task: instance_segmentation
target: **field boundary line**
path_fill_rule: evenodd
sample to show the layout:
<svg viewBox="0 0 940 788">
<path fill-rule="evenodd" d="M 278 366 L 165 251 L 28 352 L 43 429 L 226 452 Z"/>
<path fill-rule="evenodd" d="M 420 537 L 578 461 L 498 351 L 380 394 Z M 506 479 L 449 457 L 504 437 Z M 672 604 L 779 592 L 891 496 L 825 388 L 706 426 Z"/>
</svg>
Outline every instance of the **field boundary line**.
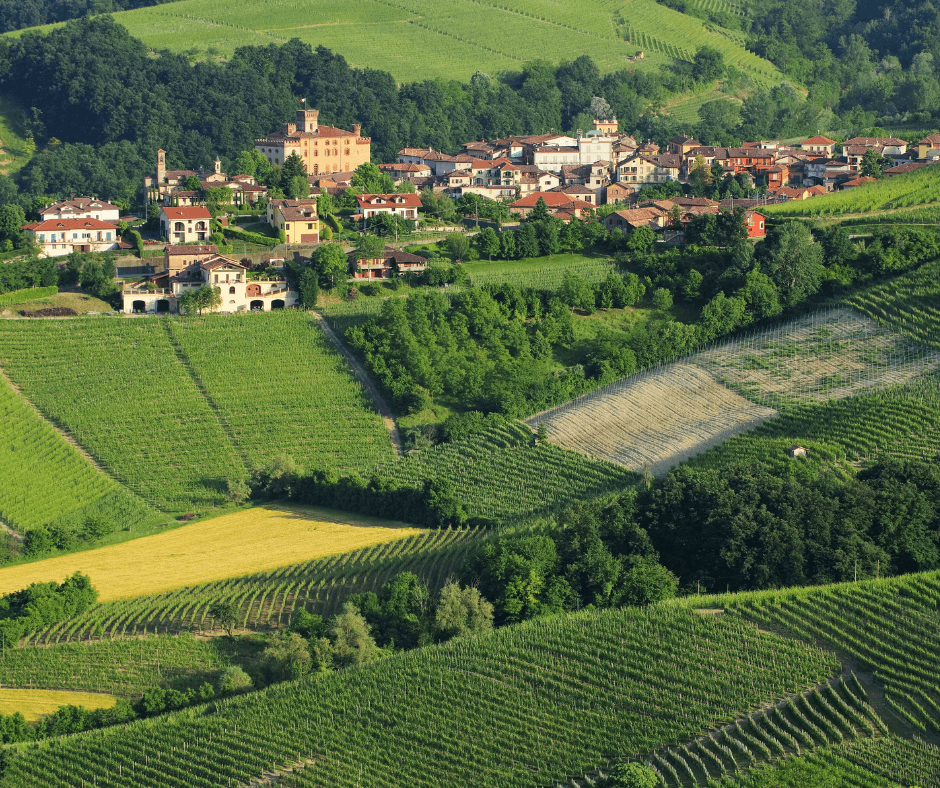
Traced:
<svg viewBox="0 0 940 788">
<path fill-rule="evenodd" d="M 209 391 L 190 358 L 186 353 L 172 329 L 169 318 L 165 318 L 163 324 L 169 340 L 171 347 L 179 362 L 185 369 L 200 395 L 204 398 L 210 410 L 214 414 L 231 446 L 235 454 L 246 468 L 250 470 L 250 463 L 240 449 L 233 429 Z"/>
<path fill-rule="evenodd" d="M 364 368 L 337 334 L 331 328 L 321 313 L 311 310 L 312 314 L 326 337 L 335 347 L 372 400 L 375 407 L 382 419 L 394 448 L 399 457 L 404 457 L 404 448 L 400 433 L 392 412 L 386 401 Z"/>
</svg>

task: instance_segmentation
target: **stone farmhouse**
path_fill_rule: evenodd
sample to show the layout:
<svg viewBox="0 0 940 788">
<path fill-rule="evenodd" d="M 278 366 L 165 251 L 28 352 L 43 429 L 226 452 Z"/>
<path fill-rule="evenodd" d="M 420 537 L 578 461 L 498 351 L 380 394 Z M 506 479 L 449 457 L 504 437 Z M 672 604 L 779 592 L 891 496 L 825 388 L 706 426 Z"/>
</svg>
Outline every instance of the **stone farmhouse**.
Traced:
<svg viewBox="0 0 940 788">
<path fill-rule="evenodd" d="M 236 260 L 216 254 L 215 246 L 167 246 L 162 270 L 150 276 L 145 282 L 126 283 L 122 291 L 124 313 L 142 313 L 161 314 L 177 312 L 179 299 L 182 294 L 208 284 L 219 289 L 223 304 L 216 310 L 223 313 L 251 311 L 269 311 L 294 306 L 298 303 L 299 294 L 289 287 L 283 274 L 270 278 L 254 278 L 246 265 Z"/>
<path fill-rule="evenodd" d="M 354 171 L 358 166 L 371 161 L 371 138 L 361 136 L 361 124 L 353 124 L 352 131 L 319 124 L 318 119 L 319 111 L 315 109 L 297 110 L 295 122 L 284 124 L 281 130 L 262 139 L 255 140 L 255 149 L 262 153 L 272 165 L 281 165 L 294 152 L 303 160 L 308 174 L 315 175 L 322 173 L 347 172 Z"/>
<path fill-rule="evenodd" d="M 212 218 L 208 209 L 200 206 L 180 207 L 163 206 L 160 211 L 159 219 L 162 237 L 167 241 L 176 244 L 186 244 L 206 241 L 211 233 L 210 223 Z"/>
</svg>

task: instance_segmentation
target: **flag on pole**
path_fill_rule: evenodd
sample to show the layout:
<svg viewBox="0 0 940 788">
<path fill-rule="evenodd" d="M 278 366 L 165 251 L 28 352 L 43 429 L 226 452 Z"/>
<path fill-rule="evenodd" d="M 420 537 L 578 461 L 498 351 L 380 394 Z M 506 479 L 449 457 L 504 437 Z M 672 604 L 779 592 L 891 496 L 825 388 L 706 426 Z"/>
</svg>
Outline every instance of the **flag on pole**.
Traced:
<svg viewBox="0 0 940 788">
<path fill-rule="evenodd" d="M 305 104 L 306 100 L 305 98 L 301 98 L 300 101 L 301 104 Z"/>
</svg>

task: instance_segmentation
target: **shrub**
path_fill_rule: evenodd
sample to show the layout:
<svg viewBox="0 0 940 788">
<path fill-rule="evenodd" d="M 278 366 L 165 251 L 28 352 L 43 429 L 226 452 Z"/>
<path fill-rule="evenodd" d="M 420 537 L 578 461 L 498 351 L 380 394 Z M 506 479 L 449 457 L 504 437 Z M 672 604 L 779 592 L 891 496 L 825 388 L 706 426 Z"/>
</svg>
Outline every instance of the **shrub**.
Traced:
<svg viewBox="0 0 940 788">
<path fill-rule="evenodd" d="M 219 678 L 218 687 L 219 694 L 231 694 L 243 692 L 249 690 L 253 686 L 253 682 L 250 676 L 241 668 L 236 665 L 225 670 Z"/>
</svg>

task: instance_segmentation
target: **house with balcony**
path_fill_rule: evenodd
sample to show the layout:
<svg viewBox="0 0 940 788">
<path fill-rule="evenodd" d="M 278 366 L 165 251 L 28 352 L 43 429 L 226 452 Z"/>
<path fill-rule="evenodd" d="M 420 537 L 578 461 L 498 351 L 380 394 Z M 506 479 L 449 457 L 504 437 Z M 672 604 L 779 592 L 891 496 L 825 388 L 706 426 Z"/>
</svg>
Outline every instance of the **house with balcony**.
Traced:
<svg viewBox="0 0 940 788">
<path fill-rule="evenodd" d="M 115 224 L 91 218 L 51 219 L 24 225 L 22 229 L 30 236 L 40 248 L 40 257 L 53 257 L 67 255 L 74 251 L 83 252 L 98 252 L 118 249 L 120 244 L 118 228 Z"/>
<path fill-rule="evenodd" d="M 208 209 L 202 206 L 162 206 L 159 217 L 162 237 L 168 242 L 177 245 L 200 243 L 205 242 L 211 233 L 210 223 L 211 215 Z"/>
<path fill-rule="evenodd" d="M 69 200 L 58 202 L 40 209 L 38 213 L 43 221 L 53 219 L 93 219 L 117 225 L 119 219 L 120 209 L 104 200 L 100 200 L 93 197 L 76 197 Z"/>
<path fill-rule="evenodd" d="M 355 252 L 350 252 L 348 256 L 349 264 L 349 272 L 355 280 L 367 280 L 390 279 L 396 274 L 400 275 L 418 273 L 425 271 L 428 265 L 427 259 L 401 250 L 386 246 L 381 256 L 374 258 L 357 260 Z"/>
<path fill-rule="evenodd" d="M 125 284 L 122 290 L 123 312 L 130 314 L 163 314 L 179 312 L 179 299 L 185 292 L 197 290 L 207 284 L 218 289 L 223 303 L 215 310 L 224 314 L 248 311 L 268 311 L 297 306 L 299 294 L 289 287 L 282 270 L 272 276 L 269 266 L 257 275 L 249 270 L 248 266 L 236 260 L 216 254 L 195 254 L 196 259 L 181 268 L 167 269 L 151 276 L 145 281 Z M 177 258 L 180 247 L 176 247 L 174 254 Z"/>
<path fill-rule="evenodd" d="M 393 194 L 368 194 L 356 195 L 358 207 L 358 217 L 365 226 L 373 216 L 383 214 L 391 214 L 407 220 L 418 221 L 418 212 L 422 207 L 420 196 L 413 193 L 395 193 Z"/>
<path fill-rule="evenodd" d="M 635 154 L 620 163 L 617 167 L 617 181 L 624 184 L 641 186 L 679 180 L 682 163 L 681 157 L 676 154 Z"/>
</svg>

